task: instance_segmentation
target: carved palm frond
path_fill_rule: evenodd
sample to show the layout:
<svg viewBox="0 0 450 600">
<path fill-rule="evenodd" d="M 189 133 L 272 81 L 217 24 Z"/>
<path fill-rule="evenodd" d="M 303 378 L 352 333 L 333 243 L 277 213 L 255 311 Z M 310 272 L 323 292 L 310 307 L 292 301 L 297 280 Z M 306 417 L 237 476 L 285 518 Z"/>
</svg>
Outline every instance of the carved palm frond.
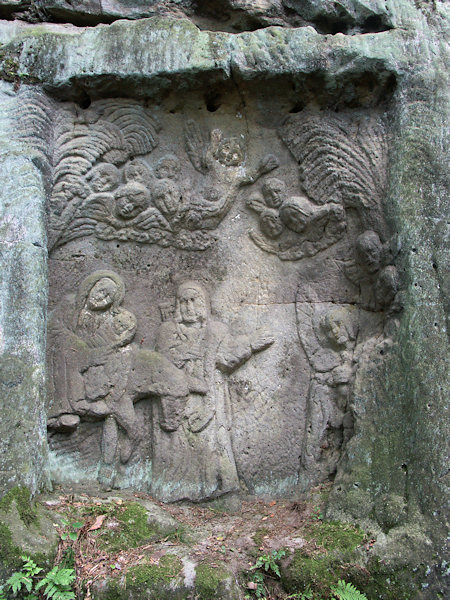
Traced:
<svg viewBox="0 0 450 600">
<path fill-rule="evenodd" d="M 347 115 L 337 115 L 333 113 L 321 113 L 309 112 L 288 116 L 280 130 L 280 135 L 299 165 L 300 177 L 304 190 L 311 199 L 319 204 L 334 202 L 363 211 L 377 210 L 381 204 L 386 182 L 387 160 L 387 146 L 385 129 L 381 121 L 375 118 L 356 119 Z"/>
<path fill-rule="evenodd" d="M 18 93 L 19 101 L 15 110 L 14 118 L 19 125 L 17 133 L 19 139 L 23 140 L 27 145 L 31 145 L 36 153 L 36 157 L 44 171 L 49 172 L 52 161 L 51 155 L 52 151 L 53 122 L 56 111 L 56 102 L 40 91 L 34 88 L 24 87 Z"/>
<path fill-rule="evenodd" d="M 89 192 L 85 177 L 89 170 L 99 161 L 120 165 L 132 157 L 150 152 L 157 146 L 160 127 L 156 120 L 140 105 L 131 101 L 105 100 L 99 102 L 85 114 L 82 122 L 76 121 L 72 109 L 60 110 L 56 116 L 54 126 L 53 188 L 50 200 L 50 248 L 61 245 L 73 239 L 92 233 L 96 227 L 91 215 L 83 212 L 84 200 Z"/>
<path fill-rule="evenodd" d="M 150 153 L 158 144 L 158 134 L 161 128 L 160 124 L 154 116 L 150 115 L 148 110 L 138 103 L 128 100 L 105 100 L 96 103 L 96 109 L 100 112 L 102 121 L 107 121 L 115 125 L 120 131 L 125 142 L 124 148 L 130 157 Z"/>
<path fill-rule="evenodd" d="M 122 163 L 127 159 L 127 155 L 124 151 L 125 141 L 121 131 L 117 126 L 106 121 L 101 120 L 89 127 L 83 124 L 78 124 L 74 126 L 70 123 L 64 123 L 64 116 L 61 123 L 62 131 L 56 130 L 54 162 L 54 186 L 56 187 L 61 180 L 68 176 L 80 176 L 86 174 L 95 162 L 112 150 L 116 150 L 123 154 Z M 69 131 L 65 130 L 68 125 Z"/>
</svg>

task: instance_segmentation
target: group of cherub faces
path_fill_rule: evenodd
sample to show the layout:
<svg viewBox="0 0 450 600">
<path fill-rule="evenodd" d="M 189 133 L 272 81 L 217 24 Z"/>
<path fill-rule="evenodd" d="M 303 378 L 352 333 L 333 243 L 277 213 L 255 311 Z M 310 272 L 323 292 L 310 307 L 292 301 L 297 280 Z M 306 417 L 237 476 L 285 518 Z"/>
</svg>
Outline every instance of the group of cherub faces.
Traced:
<svg viewBox="0 0 450 600">
<path fill-rule="evenodd" d="M 151 198 L 150 189 L 153 177 L 147 165 L 142 160 L 133 160 L 125 167 L 124 172 L 125 183 L 120 184 L 121 174 L 118 168 L 112 164 L 102 163 L 92 168 L 87 177 L 91 188 L 94 193 L 112 193 L 115 201 L 115 216 L 122 220 L 129 221 L 149 207 Z M 178 177 L 180 170 L 179 161 L 175 155 L 167 154 L 158 161 L 154 170 L 155 175 L 158 180 L 173 180 Z"/>
<path fill-rule="evenodd" d="M 281 235 L 285 227 L 290 230 L 296 233 L 302 233 L 311 221 L 313 217 L 317 218 L 322 209 L 313 207 L 311 202 L 305 197 L 298 197 L 288 198 L 286 184 L 281 180 L 277 178 L 271 177 L 264 182 L 261 188 L 262 198 L 257 196 L 249 198 L 248 205 L 259 213 L 259 223 L 261 231 L 269 238 L 274 239 Z"/>
</svg>

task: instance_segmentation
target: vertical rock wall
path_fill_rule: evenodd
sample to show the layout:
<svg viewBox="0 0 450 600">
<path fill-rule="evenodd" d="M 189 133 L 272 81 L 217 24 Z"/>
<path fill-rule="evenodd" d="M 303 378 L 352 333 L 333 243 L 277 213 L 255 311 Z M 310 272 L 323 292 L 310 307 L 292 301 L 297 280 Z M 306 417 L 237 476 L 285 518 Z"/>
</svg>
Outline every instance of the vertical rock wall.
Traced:
<svg viewBox="0 0 450 600">
<path fill-rule="evenodd" d="M 1 450 L 0 469 L 0 484 L 3 492 L 16 485 L 28 486 L 35 493 L 47 480 L 45 471 L 46 455 L 45 374 L 46 319 L 47 297 L 47 240 L 45 228 L 45 195 L 43 177 L 40 167 L 43 157 L 34 145 L 33 138 L 18 135 L 18 122 L 29 118 L 22 111 L 24 105 L 37 98 L 30 89 L 30 98 L 17 94 L 9 83 L 1 81 L 2 115 L 0 121 L 2 186 L 1 191 L 1 278 L 0 371 L 1 403 L 0 446 Z"/>
</svg>

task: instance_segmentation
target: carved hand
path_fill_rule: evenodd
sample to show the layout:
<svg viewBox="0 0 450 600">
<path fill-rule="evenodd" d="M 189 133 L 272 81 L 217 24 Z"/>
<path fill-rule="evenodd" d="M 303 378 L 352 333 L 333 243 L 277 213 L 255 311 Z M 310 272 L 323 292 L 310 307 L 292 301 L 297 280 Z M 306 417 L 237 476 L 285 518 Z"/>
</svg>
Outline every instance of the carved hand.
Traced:
<svg viewBox="0 0 450 600">
<path fill-rule="evenodd" d="M 333 377 L 333 384 L 336 385 L 344 384 L 348 383 L 351 379 L 353 373 L 352 366 L 348 364 L 344 364 L 335 368 L 332 373 Z"/>
<path fill-rule="evenodd" d="M 168 223 L 161 213 L 154 208 L 151 207 L 139 215 L 134 219 L 134 224 L 140 228 L 146 230 L 156 227 L 161 227 L 165 229 L 171 229 Z"/>
<path fill-rule="evenodd" d="M 202 379 L 188 375 L 187 378 L 188 387 L 190 392 L 206 395 L 208 393 L 209 389 L 207 382 Z"/>
<path fill-rule="evenodd" d="M 165 396 L 161 396 L 161 415 L 159 424 L 162 429 L 168 432 L 177 431 L 183 417 L 185 405 L 186 405 L 187 397 L 183 398 L 179 398 L 167 395 Z"/>
<path fill-rule="evenodd" d="M 204 430 L 208 425 L 211 421 L 214 415 L 214 411 L 209 410 L 206 408 L 194 411 L 189 415 L 188 420 L 188 425 L 190 430 L 194 433 L 198 433 Z"/>
<path fill-rule="evenodd" d="M 266 174 L 272 171 L 277 168 L 280 164 L 278 158 L 272 154 L 268 154 L 259 161 L 258 168 L 258 172 L 259 176 Z"/>
<path fill-rule="evenodd" d="M 91 402 L 84 400 L 80 400 L 75 403 L 75 408 L 76 414 L 83 415 L 98 417 L 104 417 L 109 415 L 111 411 L 106 402 L 102 400 Z"/>
<path fill-rule="evenodd" d="M 250 343 L 252 352 L 257 352 L 263 350 L 267 348 L 273 344 L 275 340 L 273 336 L 264 330 L 256 330 L 252 335 L 250 339 Z"/>
</svg>

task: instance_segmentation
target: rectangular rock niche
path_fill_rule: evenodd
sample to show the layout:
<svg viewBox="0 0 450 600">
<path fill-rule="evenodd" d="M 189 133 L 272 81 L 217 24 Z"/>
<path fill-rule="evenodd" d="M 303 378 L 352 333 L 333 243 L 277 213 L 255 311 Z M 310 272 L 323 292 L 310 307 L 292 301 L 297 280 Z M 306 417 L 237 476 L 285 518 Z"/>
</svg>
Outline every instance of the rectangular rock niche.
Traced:
<svg viewBox="0 0 450 600">
<path fill-rule="evenodd" d="M 264 94 L 231 91 L 206 98 L 195 94 L 167 98 L 159 104 L 120 98 L 94 100 L 86 109 L 73 102 L 54 102 L 51 189 L 48 202 L 50 307 L 48 331 L 49 433 L 51 476 L 57 483 L 98 482 L 107 487 L 129 487 L 147 492 L 164 501 L 205 500 L 235 491 L 280 495 L 307 488 L 333 476 L 344 447 L 354 432 L 353 398 L 361 371 L 389 341 L 388 330 L 396 318 L 398 285 L 391 238 L 384 215 L 387 150 L 384 114 L 381 108 L 353 108 L 338 112 L 294 104 L 280 91 L 267 99 L 267 85 Z"/>
</svg>

